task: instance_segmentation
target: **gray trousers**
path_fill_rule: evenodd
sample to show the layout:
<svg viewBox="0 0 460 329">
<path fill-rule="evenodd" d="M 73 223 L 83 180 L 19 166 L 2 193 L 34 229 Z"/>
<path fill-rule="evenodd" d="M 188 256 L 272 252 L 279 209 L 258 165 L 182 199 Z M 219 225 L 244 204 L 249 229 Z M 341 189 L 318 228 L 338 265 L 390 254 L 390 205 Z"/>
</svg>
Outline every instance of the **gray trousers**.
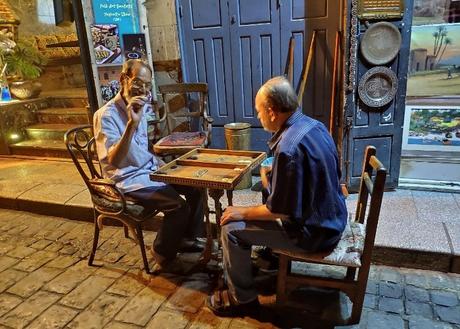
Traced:
<svg viewBox="0 0 460 329">
<path fill-rule="evenodd" d="M 257 298 L 257 292 L 254 286 L 254 281 L 252 273 L 251 250 L 251 245 L 256 245 L 265 246 L 274 249 L 286 249 L 296 251 L 305 251 L 295 244 L 295 240 L 290 239 L 288 235 L 282 226 L 281 222 L 275 221 L 252 221 L 248 222 L 242 221 L 233 221 L 221 227 L 221 236 L 223 252 L 223 261 L 225 278 L 229 289 L 233 297 L 241 303 L 249 302 Z"/>
</svg>

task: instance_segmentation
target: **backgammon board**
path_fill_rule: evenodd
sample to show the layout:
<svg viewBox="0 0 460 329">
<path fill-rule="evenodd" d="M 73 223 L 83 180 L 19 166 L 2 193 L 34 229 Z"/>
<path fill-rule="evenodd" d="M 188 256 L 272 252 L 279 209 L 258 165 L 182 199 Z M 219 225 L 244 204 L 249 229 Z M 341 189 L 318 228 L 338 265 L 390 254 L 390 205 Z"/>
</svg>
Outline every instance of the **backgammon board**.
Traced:
<svg viewBox="0 0 460 329">
<path fill-rule="evenodd" d="M 266 157 L 266 152 L 225 150 L 221 149 L 213 149 L 197 148 L 187 153 L 163 166 L 156 171 L 150 174 L 151 180 L 166 182 L 166 183 L 192 186 L 212 189 L 227 190 L 233 190 L 245 174 L 260 164 Z"/>
</svg>

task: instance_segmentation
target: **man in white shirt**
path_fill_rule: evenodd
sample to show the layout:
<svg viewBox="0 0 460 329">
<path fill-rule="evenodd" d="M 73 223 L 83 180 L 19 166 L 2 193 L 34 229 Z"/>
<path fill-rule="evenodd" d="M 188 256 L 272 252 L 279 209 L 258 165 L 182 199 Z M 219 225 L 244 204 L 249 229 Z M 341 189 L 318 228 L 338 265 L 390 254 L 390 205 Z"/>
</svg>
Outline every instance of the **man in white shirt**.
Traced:
<svg viewBox="0 0 460 329">
<path fill-rule="evenodd" d="M 104 177 L 112 179 L 128 199 L 133 199 L 148 209 L 159 210 L 164 213 L 164 220 L 154 242 L 153 251 L 155 263 L 150 271 L 157 273 L 168 270 L 175 264 L 174 260 L 181 247 L 183 251 L 197 251 L 201 248 L 193 240 L 202 233 L 203 225 L 203 191 L 194 188 L 183 186 L 174 186 L 150 180 L 149 174 L 158 168 L 161 160 L 157 159 L 148 149 L 148 142 L 146 114 L 151 110 L 151 90 L 152 70 L 148 64 L 140 60 L 129 60 L 124 63 L 120 79 L 121 90 L 114 98 L 96 112 L 93 119 L 94 131 L 98 156 L 101 164 Z M 184 194 L 186 201 L 179 195 Z"/>
</svg>

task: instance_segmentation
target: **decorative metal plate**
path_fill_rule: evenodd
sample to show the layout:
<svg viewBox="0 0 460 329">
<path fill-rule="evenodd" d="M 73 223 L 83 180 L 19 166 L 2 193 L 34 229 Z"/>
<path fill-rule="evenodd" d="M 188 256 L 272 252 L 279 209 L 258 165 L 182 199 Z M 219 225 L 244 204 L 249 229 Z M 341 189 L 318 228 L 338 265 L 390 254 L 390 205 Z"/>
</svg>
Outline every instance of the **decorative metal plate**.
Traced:
<svg viewBox="0 0 460 329">
<path fill-rule="evenodd" d="M 403 17 L 404 11 L 404 0 L 360 0 L 359 3 L 358 15 L 361 20 L 383 19 L 398 18 Z"/>
<path fill-rule="evenodd" d="M 393 71 L 386 67 L 381 66 L 377 66 L 366 72 L 359 81 L 358 90 L 359 96 L 363 103 L 370 107 L 381 107 L 391 102 L 396 94 L 398 86 L 398 82 L 396 74 Z"/>
<path fill-rule="evenodd" d="M 361 42 L 361 52 L 364 58 L 370 63 L 374 65 L 380 65 L 385 64 L 393 60 L 399 52 L 401 45 L 401 35 L 397 27 L 388 22 L 379 22 L 370 26 L 366 32 L 365 32 Z"/>
</svg>

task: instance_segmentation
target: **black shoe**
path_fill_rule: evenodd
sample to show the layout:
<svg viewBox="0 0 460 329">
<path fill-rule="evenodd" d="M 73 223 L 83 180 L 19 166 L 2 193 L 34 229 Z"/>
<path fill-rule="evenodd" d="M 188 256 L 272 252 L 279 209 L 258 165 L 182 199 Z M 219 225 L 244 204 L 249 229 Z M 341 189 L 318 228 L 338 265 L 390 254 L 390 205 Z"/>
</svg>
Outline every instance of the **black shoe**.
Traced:
<svg viewBox="0 0 460 329">
<path fill-rule="evenodd" d="M 180 248 L 179 246 L 178 252 L 183 253 L 191 253 L 202 252 L 204 248 L 203 244 L 196 240 L 186 240 L 184 239 L 181 243 Z"/>
</svg>

